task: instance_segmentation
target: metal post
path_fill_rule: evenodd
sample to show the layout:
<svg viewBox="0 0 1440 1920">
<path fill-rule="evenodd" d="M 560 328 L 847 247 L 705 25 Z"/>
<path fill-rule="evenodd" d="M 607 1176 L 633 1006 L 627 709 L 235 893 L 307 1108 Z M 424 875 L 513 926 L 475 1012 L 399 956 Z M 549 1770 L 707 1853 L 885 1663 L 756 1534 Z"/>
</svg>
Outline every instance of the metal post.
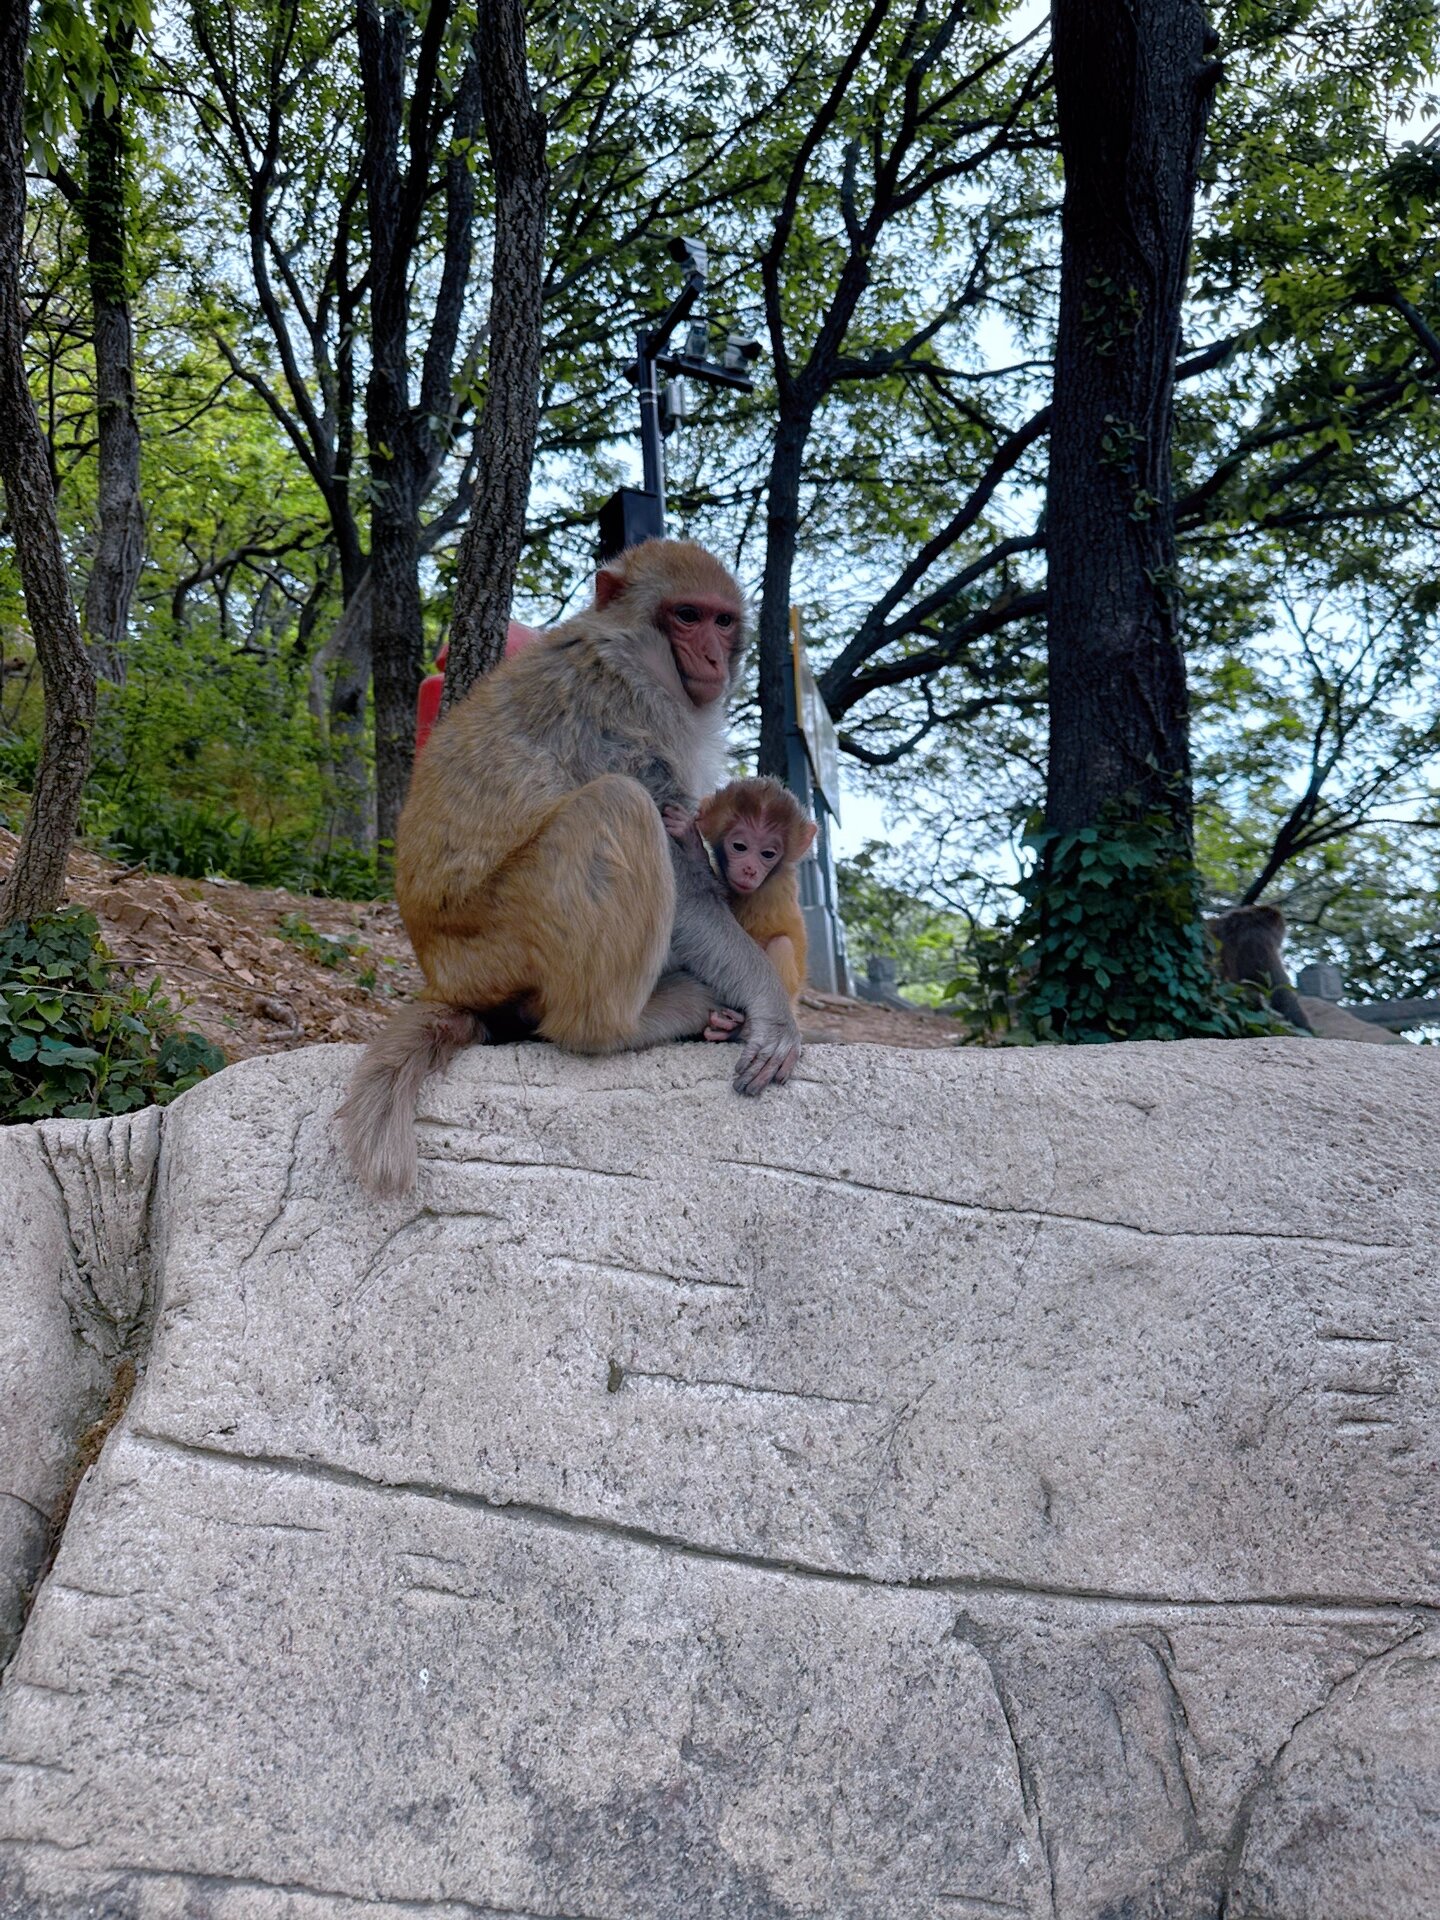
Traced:
<svg viewBox="0 0 1440 1920">
<path fill-rule="evenodd" d="M 600 510 L 599 521 L 601 564 L 631 544 L 665 533 L 666 501 L 662 419 L 657 373 L 750 393 L 754 384 L 745 368 L 760 354 L 760 343 L 731 334 L 727 339 L 721 361 L 709 358 L 708 324 L 702 316 L 691 323 L 683 352 L 670 352 L 668 344 L 677 326 L 689 319 L 706 291 L 708 260 L 705 242 L 692 237 L 672 240 L 669 255 L 687 268 L 681 291 L 658 323 L 636 330 L 636 360 L 626 373 L 638 387 L 644 488 L 620 488 Z"/>
<path fill-rule="evenodd" d="M 655 357 L 649 329 L 639 329 L 636 339 L 641 444 L 643 468 L 643 489 L 657 499 L 661 532 L 664 528 L 666 508 L 664 465 Z"/>
<path fill-rule="evenodd" d="M 792 614 L 792 657 L 785 680 L 786 784 L 817 822 L 817 837 L 811 850 L 800 863 L 797 873 L 800 903 L 807 933 L 809 983 L 821 991 L 842 995 L 851 995 L 852 987 L 843 923 L 840 917 L 832 829 L 833 818 L 813 772 L 796 696 L 794 650 L 798 641 L 797 616 Z"/>
<path fill-rule="evenodd" d="M 1300 993 L 1339 1004 L 1344 995 L 1344 986 L 1342 972 L 1338 967 L 1328 963 L 1318 963 L 1301 969 L 1297 977 L 1296 987 Z"/>
</svg>

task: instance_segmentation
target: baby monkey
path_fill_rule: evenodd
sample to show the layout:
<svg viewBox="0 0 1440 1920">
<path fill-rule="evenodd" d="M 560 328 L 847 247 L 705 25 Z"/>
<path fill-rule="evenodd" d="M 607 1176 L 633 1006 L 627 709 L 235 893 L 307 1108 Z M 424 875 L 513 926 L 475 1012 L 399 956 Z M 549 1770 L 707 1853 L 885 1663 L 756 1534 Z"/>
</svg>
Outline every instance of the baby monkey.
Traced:
<svg viewBox="0 0 1440 1920">
<path fill-rule="evenodd" d="M 796 867 L 815 839 L 816 824 L 806 818 L 796 798 L 774 778 L 758 777 L 732 782 L 702 801 L 695 815 L 673 805 L 662 810 L 667 833 L 696 861 L 713 860 L 738 923 L 767 954 L 794 1005 L 806 978 L 807 937 L 799 903 Z M 714 1042 L 730 1039 L 744 1018 L 729 1008 L 712 1009 L 703 1037 Z"/>
</svg>

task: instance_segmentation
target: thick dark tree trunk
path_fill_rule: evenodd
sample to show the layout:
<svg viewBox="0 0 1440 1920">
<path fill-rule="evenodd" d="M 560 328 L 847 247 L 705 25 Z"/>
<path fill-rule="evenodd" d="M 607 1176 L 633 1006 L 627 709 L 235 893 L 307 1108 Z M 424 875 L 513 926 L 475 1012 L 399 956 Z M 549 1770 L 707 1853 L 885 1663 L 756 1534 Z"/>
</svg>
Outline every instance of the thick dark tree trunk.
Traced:
<svg viewBox="0 0 1440 1920">
<path fill-rule="evenodd" d="M 324 741 L 334 831 L 344 841 L 365 851 L 376 844 L 375 792 L 367 749 L 367 699 L 371 678 L 371 636 L 368 572 L 350 490 L 354 461 L 355 375 L 354 351 L 358 298 L 351 287 L 349 214 L 341 219 L 337 240 L 336 272 L 339 336 L 336 352 L 335 455 L 328 504 L 341 564 L 342 613 L 337 632 L 325 650 L 327 665 L 334 665 L 328 688 L 328 707 L 316 701 L 313 708 L 320 737 Z"/>
<path fill-rule="evenodd" d="M 484 121 L 496 190 L 496 221 L 491 288 L 488 375 L 484 408 L 476 426 L 477 479 L 471 515 L 459 556 L 444 698 L 448 708 L 501 658 L 524 532 L 537 426 L 542 353 L 542 293 L 547 187 L 544 120 L 533 105 L 526 66 L 525 10 L 521 0 L 494 0 L 480 9 L 477 49 L 482 74 Z"/>
<path fill-rule="evenodd" d="M 309 706 L 323 749 L 330 829 L 339 839 L 361 850 L 373 849 L 377 838 L 374 793 L 367 754 L 367 700 L 371 679 L 371 590 L 368 566 L 356 543 L 342 550 L 341 574 L 342 612 L 329 637 L 310 662 Z"/>
<path fill-rule="evenodd" d="M 81 209 L 87 244 L 98 423 L 98 480 L 96 548 L 85 592 L 84 625 L 91 661 L 101 678 L 123 684 L 129 609 L 143 561 L 145 531 L 140 488 L 140 436 L 137 419 L 129 278 L 127 188 L 130 149 L 124 120 L 134 26 L 105 39 L 106 58 L 119 97 L 107 108 L 103 87 L 90 108 L 83 138 L 85 178 Z"/>
<path fill-rule="evenodd" d="M 757 771 L 784 781 L 788 771 L 788 747 L 786 735 L 786 682 L 792 671 L 790 616 L 793 572 L 798 542 L 800 491 L 804 452 L 812 421 L 809 408 L 782 408 L 767 484 L 767 532 L 766 557 L 757 627 L 758 691 L 761 719 Z"/>
<path fill-rule="evenodd" d="M 469 270 L 474 190 L 466 152 L 480 126 L 480 68 L 472 47 L 451 100 L 443 100 L 438 71 L 452 14 L 451 0 L 431 0 L 423 18 L 407 121 L 407 68 L 411 15 L 395 5 L 381 13 L 374 0 L 358 0 L 357 25 L 366 118 L 365 170 L 370 247 L 371 367 L 366 406 L 372 497 L 370 558 L 372 679 L 374 692 L 377 830 L 382 841 L 392 840 L 411 772 L 424 639 L 418 573 L 420 508 L 436 468 L 450 442 L 455 407 L 451 376 Z M 422 366 L 417 403 L 410 401 L 409 300 L 413 261 L 428 193 L 431 157 L 448 149 L 445 174 L 446 231 L 441 278 Z M 408 123 L 404 165 L 400 146 Z"/>
<path fill-rule="evenodd" d="M 66 865 L 88 768 L 95 703 L 95 676 L 80 637 L 60 540 L 47 447 L 25 377 L 19 271 L 26 198 L 23 125 L 24 77 L 30 8 L 23 1 L 0 8 L 0 294 L 0 473 L 45 693 L 45 723 L 35 787 L 14 865 L 0 890 L 0 925 L 55 909 L 63 901 Z"/>
<path fill-rule="evenodd" d="M 423 614 L 418 575 L 418 548 L 415 519 L 419 504 L 393 468 L 376 482 L 372 514 L 371 565 L 371 658 L 374 705 L 377 833 L 382 841 L 392 841 L 409 782 L 414 749 L 418 689 L 422 675 Z"/>
<path fill-rule="evenodd" d="M 1190 835 L 1188 704 L 1180 625 L 1171 490 L 1172 395 L 1198 163 L 1216 71 L 1206 63 L 1209 34 L 1198 0 L 1056 0 L 1052 11 L 1054 66 L 1065 177 L 1059 326 L 1056 352 L 1047 515 L 1050 739 L 1046 815 L 1048 828 L 1064 833 L 1096 821 L 1106 801 L 1125 799 L 1168 811 L 1183 834 Z"/>
<path fill-rule="evenodd" d="M 373 850 L 377 837 L 375 793 L 367 751 L 367 697 L 372 679 L 368 595 L 351 620 L 351 608 L 346 608 L 344 644 L 336 651 L 334 672 L 330 682 L 328 716 L 328 767 L 334 832 L 342 840 L 360 850 Z"/>
<path fill-rule="evenodd" d="M 398 7 L 381 14 L 371 0 L 361 0 L 358 21 L 366 115 L 366 176 L 371 257 L 371 363 L 366 414 L 371 469 L 370 620 L 374 696 L 377 826 L 382 839 L 392 839 L 408 782 L 413 746 L 415 705 L 422 665 L 423 625 L 418 575 L 416 459 L 409 413 L 408 282 L 409 250 L 405 243 L 400 145 L 405 95 L 409 16 Z"/>
</svg>

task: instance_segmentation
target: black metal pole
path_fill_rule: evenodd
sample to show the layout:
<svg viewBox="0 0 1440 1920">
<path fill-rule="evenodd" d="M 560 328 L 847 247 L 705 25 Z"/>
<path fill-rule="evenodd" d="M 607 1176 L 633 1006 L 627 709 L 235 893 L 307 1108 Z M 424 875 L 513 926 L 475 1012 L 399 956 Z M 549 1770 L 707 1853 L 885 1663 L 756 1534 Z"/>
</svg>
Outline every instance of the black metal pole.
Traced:
<svg viewBox="0 0 1440 1920">
<path fill-rule="evenodd" d="M 663 448 L 660 422 L 659 401 L 652 334 L 647 328 L 637 332 L 638 389 L 640 409 L 640 427 L 644 490 L 657 499 L 661 530 L 663 534 L 666 507 Z"/>
<path fill-rule="evenodd" d="M 599 511 L 599 557 L 601 565 L 630 545 L 665 532 L 666 496 L 662 424 L 658 373 L 750 393 L 754 385 L 741 364 L 759 354 L 758 344 L 730 337 L 723 362 L 708 358 L 708 328 L 702 321 L 694 328 L 701 341 L 695 353 L 671 353 L 667 346 L 677 326 L 689 317 L 706 292 L 707 253 L 703 241 L 691 238 L 670 242 L 670 255 L 688 267 L 683 287 L 666 313 L 656 324 L 636 330 L 636 361 L 626 374 L 635 381 L 639 398 L 643 488 L 620 488 Z"/>
</svg>

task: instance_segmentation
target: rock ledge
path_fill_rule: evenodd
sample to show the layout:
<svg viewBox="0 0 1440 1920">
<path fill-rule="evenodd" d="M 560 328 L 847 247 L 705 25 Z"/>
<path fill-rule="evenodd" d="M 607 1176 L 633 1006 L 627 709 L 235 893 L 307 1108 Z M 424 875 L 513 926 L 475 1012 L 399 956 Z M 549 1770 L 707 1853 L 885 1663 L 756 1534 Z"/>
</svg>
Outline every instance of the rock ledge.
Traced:
<svg viewBox="0 0 1440 1920">
<path fill-rule="evenodd" d="M 473 1051 L 426 1094 L 420 1187 L 407 1203 L 363 1204 L 338 1161 L 330 1127 L 354 1049 L 326 1046 L 233 1067 L 161 1114 L 0 1132 L 0 1188 L 10 1226 L 0 1284 L 0 1920 L 800 1920 L 1434 1920 L 1440 1790 L 1440 1350 L 1440 1052 L 1327 1048 L 1281 1040 L 1026 1053 L 816 1049 L 787 1093 L 739 1102 L 718 1051 L 695 1046 L 590 1063 L 537 1047 Z M 42 1576 L 83 1452 L 126 1361 L 141 1380 L 82 1483 Z"/>
</svg>

